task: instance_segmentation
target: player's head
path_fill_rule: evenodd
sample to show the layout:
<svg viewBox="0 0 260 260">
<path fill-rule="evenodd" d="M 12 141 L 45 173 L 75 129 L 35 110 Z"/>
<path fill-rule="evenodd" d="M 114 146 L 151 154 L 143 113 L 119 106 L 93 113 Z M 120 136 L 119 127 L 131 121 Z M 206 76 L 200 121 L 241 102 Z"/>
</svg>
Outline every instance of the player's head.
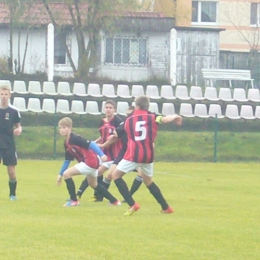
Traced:
<svg viewBox="0 0 260 260">
<path fill-rule="evenodd" d="M 72 118 L 66 117 L 62 118 L 58 123 L 59 131 L 61 136 L 68 138 L 71 132 L 72 127 L 73 123 L 71 119 Z"/>
<path fill-rule="evenodd" d="M 6 85 L 2 85 L 1 87 L 0 85 L 0 94 L 1 104 L 5 106 L 6 105 L 8 104 L 9 100 L 11 97 L 11 91 L 10 87 Z"/>
<path fill-rule="evenodd" d="M 128 116 L 134 111 L 135 107 L 133 106 L 129 106 L 126 112 L 127 117 Z"/>
<path fill-rule="evenodd" d="M 117 109 L 116 102 L 112 100 L 107 100 L 106 102 L 105 100 L 104 110 L 106 117 L 110 117 L 114 116 L 114 115 L 116 112 L 116 107 Z"/>
<path fill-rule="evenodd" d="M 141 110 L 147 110 L 149 109 L 150 101 L 149 97 L 147 96 L 140 96 L 135 98 L 135 103 L 136 107 L 137 107 Z"/>
<path fill-rule="evenodd" d="M 67 117 L 65 117 L 61 119 L 58 124 L 59 128 L 61 125 L 61 127 L 65 127 L 72 128 L 73 123 L 71 118 Z"/>
</svg>

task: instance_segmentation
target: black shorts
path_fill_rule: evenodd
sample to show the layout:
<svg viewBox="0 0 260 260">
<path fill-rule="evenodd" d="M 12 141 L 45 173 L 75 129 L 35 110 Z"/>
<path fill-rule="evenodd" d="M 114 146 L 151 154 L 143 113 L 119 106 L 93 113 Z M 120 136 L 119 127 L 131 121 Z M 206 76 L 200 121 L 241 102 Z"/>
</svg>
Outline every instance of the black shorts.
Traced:
<svg viewBox="0 0 260 260">
<path fill-rule="evenodd" d="M 11 147 L 13 148 L 1 149 L 0 150 L 0 163 L 2 158 L 3 160 L 3 165 L 8 166 L 13 165 L 17 165 L 17 156 L 15 148 Z"/>
</svg>

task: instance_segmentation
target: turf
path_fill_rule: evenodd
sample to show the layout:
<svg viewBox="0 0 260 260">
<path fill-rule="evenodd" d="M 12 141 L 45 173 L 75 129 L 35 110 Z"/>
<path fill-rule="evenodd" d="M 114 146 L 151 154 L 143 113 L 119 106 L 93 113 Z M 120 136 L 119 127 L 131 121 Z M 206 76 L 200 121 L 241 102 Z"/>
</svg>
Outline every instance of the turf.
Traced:
<svg viewBox="0 0 260 260">
<path fill-rule="evenodd" d="M 89 202 L 88 198 L 92 196 L 92 190 L 88 189 L 82 198 L 80 207 L 70 208 L 62 207 L 67 197 L 65 182 L 60 187 L 56 187 L 56 177 L 62 162 L 56 161 L 20 160 L 17 169 L 18 180 L 17 201 L 9 201 L 7 179 L 5 168 L 1 166 L 0 185 L 0 217 L 1 221 L 0 244 L 0 258 L 7 260 L 20 259 L 33 260 L 37 259 L 46 260 L 59 259 L 124 260 L 169 259 L 185 260 L 189 259 L 226 260 L 254 260 L 259 258 L 260 227 L 259 220 L 260 213 L 259 178 L 259 164 L 255 163 L 248 164 L 192 163 L 155 163 L 155 175 L 154 180 L 160 187 L 167 200 L 175 209 L 174 214 L 166 215 L 160 214 L 160 208 L 143 184 L 134 197 L 141 204 L 141 209 L 131 216 L 123 216 L 127 206 L 115 207 L 108 206 L 107 202 L 97 203 Z M 130 186 L 135 174 L 131 173 L 125 177 Z M 113 183 L 111 189 L 112 193 L 122 199 Z M 82 176 L 74 178 L 78 186 L 82 179 Z"/>
</svg>

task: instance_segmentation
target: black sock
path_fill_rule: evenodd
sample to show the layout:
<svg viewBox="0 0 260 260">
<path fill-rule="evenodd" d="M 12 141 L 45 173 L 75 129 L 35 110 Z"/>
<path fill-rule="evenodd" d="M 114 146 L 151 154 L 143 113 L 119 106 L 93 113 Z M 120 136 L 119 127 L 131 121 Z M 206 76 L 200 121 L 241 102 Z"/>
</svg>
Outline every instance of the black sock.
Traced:
<svg viewBox="0 0 260 260">
<path fill-rule="evenodd" d="M 98 194 L 99 194 L 103 197 L 102 198 L 104 197 L 110 201 L 110 203 L 113 203 L 117 201 L 117 200 L 105 187 L 100 184 L 99 183 L 95 189 L 96 192 L 97 190 Z"/>
<path fill-rule="evenodd" d="M 95 188 L 94 195 L 96 198 L 96 200 L 101 201 L 103 200 L 103 197 Z M 102 185 L 103 179 L 103 175 L 101 175 L 97 177 L 97 183 Z"/>
<path fill-rule="evenodd" d="M 162 194 L 158 186 L 153 182 L 146 188 L 148 188 L 150 192 L 161 206 L 163 210 L 166 210 L 169 206 Z"/>
<path fill-rule="evenodd" d="M 82 195 L 89 185 L 87 179 L 85 178 L 82 182 L 77 192 L 77 196 L 81 197 Z"/>
<path fill-rule="evenodd" d="M 132 197 L 131 194 L 128 189 L 126 182 L 121 178 L 119 178 L 114 181 L 119 191 L 123 197 L 126 202 L 127 202 L 129 206 L 133 206 L 135 203 L 135 202 Z"/>
<path fill-rule="evenodd" d="M 143 180 L 142 177 L 138 176 L 137 175 L 133 182 L 131 187 L 130 190 L 131 195 L 132 195 L 138 190 L 141 185 Z"/>
<path fill-rule="evenodd" d="M 9 196 L 16 196 L 16 194 L 17 180 L 15 179 L 13 180 L 9 180 L 9 192 L 10 190 Z"/>
<path fill-rule="evenodd" d="M 68 193 L 69 191 L 70 199 L 76 201 L 77 201 L 76 194 L 75 184 L 72 178 L 67 179 L 65 180 L 67 187 Z"/>
<path fill-rule="evenodd" d="M 101 185 L 104 186 L 108 191 L 111 181 L 105 178 L 102 180 L 102 181 Z M 97 191 L 98 196 L 96 196 L 97 201 L 98 200 L 101 200 L 102 201 L 104 196 L 102 194 L 98 192 Z"/>
</svg>

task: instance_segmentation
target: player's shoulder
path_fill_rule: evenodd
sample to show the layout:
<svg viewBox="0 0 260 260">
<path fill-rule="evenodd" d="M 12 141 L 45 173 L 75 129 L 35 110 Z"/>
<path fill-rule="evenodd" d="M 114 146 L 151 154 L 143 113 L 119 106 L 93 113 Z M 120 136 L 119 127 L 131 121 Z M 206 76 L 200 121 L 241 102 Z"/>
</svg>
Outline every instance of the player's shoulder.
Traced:
<svg viewBox="0 0 260 260">
<path fill-rule="evenodd" d="M 15 111 L 19 111 L 17 107 L 11 104 L 9 104 L 8 109 L 11 110 Z"/>
</svg>

